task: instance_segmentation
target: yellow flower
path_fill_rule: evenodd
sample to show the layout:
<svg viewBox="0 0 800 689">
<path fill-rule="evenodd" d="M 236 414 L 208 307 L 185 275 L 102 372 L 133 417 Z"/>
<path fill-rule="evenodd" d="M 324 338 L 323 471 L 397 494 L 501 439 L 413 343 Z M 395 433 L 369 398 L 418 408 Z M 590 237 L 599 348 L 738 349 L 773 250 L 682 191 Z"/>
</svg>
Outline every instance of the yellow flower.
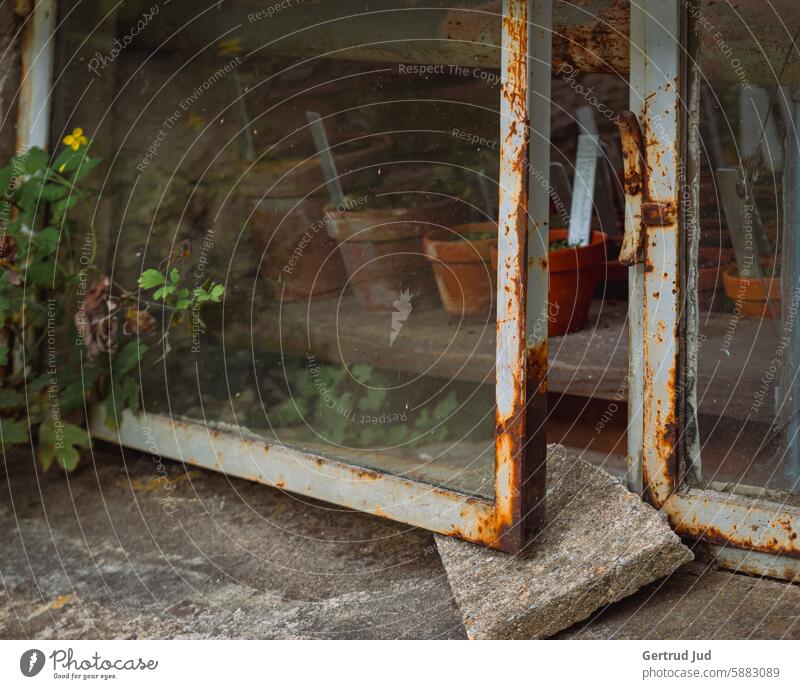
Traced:
<svg viewBox="0 0 800 689">
<path fill-rule="evenodd" d="M 242 52 L 243 49 L 241 45 L 242 40 L 240 36 L 235 36 L 222 41 L 217 45 L 218 55 L 223 56 L 231 54 L 234 55 Z"/>
<path fill-rule="evenodd" d="M 194 113 L 191 113 L 187 121 L 187 126 L 194 130 L 198 132 L 204 128 L 205 124 L 205 119 L 201 116 Z"/>
<path fill-rule="evenodd" d="M 88 143 L 87 137 L 83 135 L 83 128 L 74 128 L 72 133 L 63 138 L 63 143 L 68 146 L 74 151 L 78 150 L 80 146 Z"/>
</svg>

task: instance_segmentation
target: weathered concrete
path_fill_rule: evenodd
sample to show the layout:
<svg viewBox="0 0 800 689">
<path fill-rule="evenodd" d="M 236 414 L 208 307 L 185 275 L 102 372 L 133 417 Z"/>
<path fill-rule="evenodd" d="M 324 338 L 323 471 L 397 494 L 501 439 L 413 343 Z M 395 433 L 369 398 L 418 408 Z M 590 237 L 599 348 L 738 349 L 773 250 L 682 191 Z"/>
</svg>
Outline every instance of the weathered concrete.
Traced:
<svg viewBox="0 0 800 689">
<path fill-rule="evenodd" d="M 560 445 L 548 448 L 548 481 L 546 526 L 519 557 L 501 554 L 448 537 L 436 536 L 436 541 L 468 634 L 472 638 L 541 638 L 550 636 L 589 616 L 595 610 L 631 594 L 656 579 L 668 575 L 693 557 L 656 510 L 643 503 L 606 472 L 570 455 Z"/>
<path fill-rule="evenodd" d="M 0 638 L 190 638 L 209 637 L 232 638 L 463 638 L 466 634 L 430 533 L 289 495 L 266 487 L 167 462 L 164 467 L 174 484 L 177 510 L 170 517 L 160 507 L 166 491 L 151 457 L 105 445 L 69 479 L 58 473 L 38 474 L 29 458 L 7 457 L 8 477 L 0 476 Z M 558 634 L 566 638 L 800 638 L 800 586 L 718 571 L 693 563 Z"/>
<path fill-rule="evenodd" d="M 694 562 L 683 567 L 668 578 L 650 584 L 623 601 L 598 611 L 589 618 L 558 634 L 558 638 L 572 639 L 800 639 L 800 586 L 787 582 L 752 576 L 739 575 L 715 569 L 714 565 L 704 562 Z"/>
<path fill-rule="evenodd" d="M 149 456 L 104 445 L 72 475 L 37 472 L 29 456 L 8 457 L 7 475 L 0 483 L 0 638 L 464 638 L 464 631 L 431 535 L 425 531 L 284 493 L 276 489 L 169 462 L 162 465 L 175 489 L 171 496 L 155 462 Z"/>
</svg>

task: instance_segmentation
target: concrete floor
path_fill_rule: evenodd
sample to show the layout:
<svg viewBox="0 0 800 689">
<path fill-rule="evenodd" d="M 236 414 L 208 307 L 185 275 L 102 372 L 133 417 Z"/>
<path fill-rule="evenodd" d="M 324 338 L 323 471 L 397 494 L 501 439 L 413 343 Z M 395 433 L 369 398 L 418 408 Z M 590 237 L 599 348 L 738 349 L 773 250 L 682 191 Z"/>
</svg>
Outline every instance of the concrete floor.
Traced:
<svg viewBox="0 0 800 689">
<path fill-rule="evenodd" d="M 169 494 L 151 457 L 110 446 L 101 446 L 68 478 L 55 471 L 42 475 L 27 455 L 9 456 L 0 499 L 0 638 L 52 638 L 464 638 L 465 633 L 430 533 L 213 473 L 164 463 L 175 490 Z M 800 586 L 719 571 L 695 562 L 666 580 L 659 581 L 558 635 L 563 638 L 800 638 Z"/>
</svg>

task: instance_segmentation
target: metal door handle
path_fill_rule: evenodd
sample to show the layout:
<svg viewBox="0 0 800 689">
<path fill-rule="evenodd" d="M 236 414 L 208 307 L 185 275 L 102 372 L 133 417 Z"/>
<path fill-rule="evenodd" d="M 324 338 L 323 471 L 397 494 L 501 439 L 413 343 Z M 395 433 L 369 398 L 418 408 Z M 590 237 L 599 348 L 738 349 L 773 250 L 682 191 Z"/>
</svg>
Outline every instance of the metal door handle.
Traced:
<svg viewBox="0 0 800 689">
<path fill-rule="evenodd" d="M 619 260 L 623 265 L 630 266 L 644 261 L 646 226 L 643 219 L 644 196 L 646 188 L 646 169 L 642 134 L 637 117 L 632 111 L 626 110 L 618 114 L 617 126 L 620 134 L 623 162 L 625 201 L 626 201 L 625 228 Z"/>
</svg>

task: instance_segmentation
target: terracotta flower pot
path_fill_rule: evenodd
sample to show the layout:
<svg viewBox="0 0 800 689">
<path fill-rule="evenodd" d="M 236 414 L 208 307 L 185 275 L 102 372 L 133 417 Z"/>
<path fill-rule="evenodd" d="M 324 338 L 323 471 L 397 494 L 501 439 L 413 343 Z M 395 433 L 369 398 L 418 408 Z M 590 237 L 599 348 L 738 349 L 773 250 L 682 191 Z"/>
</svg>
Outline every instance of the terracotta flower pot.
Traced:
<svg viewBox="0 0 800 689">
<path fill-rule="evenodd" d="M 606 235 L 602 232 L 593 230 L 591 234 L 591 243 L 584 247 L 569 247 L 548 253 L 549 284 L 548 295 L 548 336 L 553 337 L 562 335 L 580 330 L 586 322 L 595 286 L 603 273 L 606 256 Z M 549 236 L 550 242 L 567 239 L 568 233 L 567 229 L 551 229 Z M 496 245 L 491 252 L 492 265 L 496 275 L 498 261 Z"/>
<path fill-rule="evenodd" d="M 442 302 L 448 313 L 458 316 L 488 315 L 493 305 L 496 291 L 496 269 L 492 268 L 491 250 L 496 247 L 497 225 L 491 221 L 457 226 L 451 229 L 434 230 L 426 235 L 424 241 L 425 254 L 432 266 Z M 471 235 L 488 233 L 496 236 L 486 238 L 471 238 Z"/>
<path fill-rule="evenodd" d="M 252 223 L 267 244 L 261 267 L 261 275 L 267 284 L 269 292 L 274 298 L 291 301 L 312 298 L 324 298 L 338 294 L 346 283 L 347 277 L 343 261 L 338 251 L 336 242 L 328 235 L 323 221 L 325 210 L 326 196 L 313 196 L 303 199 L 266 198 L 258 202 L 253 212 Z"/>
<path fill-rule="evenodd" d="M 734 263 L 723 272 L 723 280 L 725 292 L 738 308 L 743 316 L 751 316 L 767 319 L 780 318 L 781 312 L 781 301 L 780 276 L 770 277 L 765 276 L 763 280 L 742 278 L 738 276 L 738 268 Z"/>
<path fill-rule="evenodd" d="M 628 297 L 628 267 L 621 264 L 618 259 L 619 252 L 622 244 L 622 236 L 608 236 L 606 247 L 606 255 L 599 279 L 592 298 L 626 301 Z"/>
<path fill-rule="evenodd" d="M 431 309 L 436 303 L 433 275 L 424 255 L 422 237 L 435 225 L 449 225 L 455 213 L 455 205 L 450 199 L 410 208 L 383 208 L 345 211 L 334 215 L 327 231 L 337 242 L 348 276 L 348 282 L 363 309 L 377 311 L 394 311 L 394 303 L 406 292 L 410 295 L 412 309 Z"/>
<path fill-rule="evenodd" d="M 254 208 L 245 209 L 248 214 L 252 211 L 249 225 L 256 234 L 264 239 L 266 249 L 261 266 L 261 274 L 274 298 L 289 300 L 326 297 L 338 294 L 347 282 L 347 276 L 342 258 L 338 253 L 337 244 L 328 234 L 323 221 L 328 197 L 318 159 L 314 157 L 304 161 L 293 151 L 293 157 L 259 161 L 248 169 L 241 183 L 242 198 L 256 198 Z M 358 187 L 373 182 L 377 175 L 369 166 L 388 159 L 392 143 L 389 137 L 361 138 L 334 150 L 335 163 L 345 186 Z"/>
<path fill-rule="evenodd" d="M 712 247 L 706 247 L 700 246 L 699 251 L 698 282 L 697 291 L 699 308 L 704 311 L 721 310 L 721 296 L 723 289 L 723 274 L 730 265 L 735 262 L 735 254 L 732 248 Z"/>
<path fill-rule="evenodd" d="M 580 330 L 586 322 L 595 286 L 601 277 L 606 256 L 606 235 L 598 231 L 592 231 L 590 244 L 583 247 L 570 247 L 548 252 L 549 277 L 548 304 L 549 319 L 548 324 L 548 336 L 553 337 L 562 335 Z M 567 239 L 568 233 L 567 229 L 551 229 L 549 236 L 550 242 Z"/>
</svg>

